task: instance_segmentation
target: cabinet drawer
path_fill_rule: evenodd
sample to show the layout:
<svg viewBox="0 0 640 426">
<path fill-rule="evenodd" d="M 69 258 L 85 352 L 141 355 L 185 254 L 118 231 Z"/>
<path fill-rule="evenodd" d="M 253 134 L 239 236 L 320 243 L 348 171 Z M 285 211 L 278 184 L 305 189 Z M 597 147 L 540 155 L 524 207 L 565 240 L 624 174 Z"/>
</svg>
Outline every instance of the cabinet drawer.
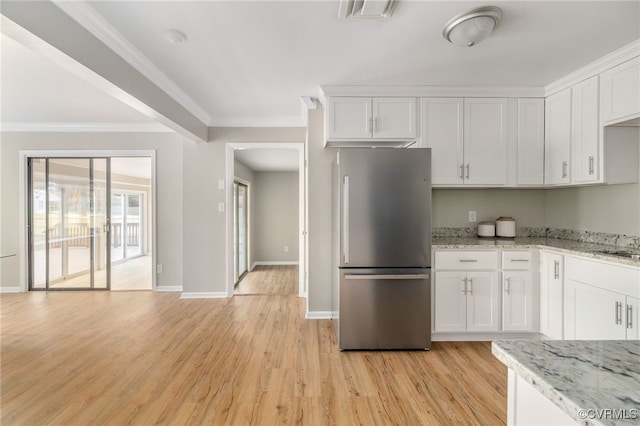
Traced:
<svg viewBox="0 0 640 426">
<path fill-rule="evenodd" d="M 565 263 L 565 278 L 571 280 L 595 286 L 634 297 L 640 297 L 640 269 L 629 266 L 619 266 L 600 262 L 586 258 L 567 256 Z"/>
<path fill-rule="evenodd" d="M 498 251 L 436 251 L 435 256 L 435 269 L 466 270 L 493 270 L 498 268 Z"/>
<path fill-rule="evenodd" d="M 502 256 L 502 268 L 508 270 L 527 270 L 531 269 L 532 265 L 532 253 L 529 251 L 503 251 Z"/>
</svg>

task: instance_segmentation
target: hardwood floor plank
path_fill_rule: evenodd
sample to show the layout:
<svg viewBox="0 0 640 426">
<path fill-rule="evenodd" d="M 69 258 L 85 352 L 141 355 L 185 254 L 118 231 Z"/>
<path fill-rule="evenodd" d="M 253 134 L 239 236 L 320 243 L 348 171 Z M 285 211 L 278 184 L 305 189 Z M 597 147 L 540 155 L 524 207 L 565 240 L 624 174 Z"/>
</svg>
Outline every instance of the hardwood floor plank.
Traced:
<svg viewBox="0 0 640 426">
<path fill-rule="evenodd" d="M 227 299 L 181 300 L 177 294 L 158 292 L 93 292 L 4 294 L 0 296 L 0 423 L 4 425 L 145 425 L 154 424 L 177 425 L 357 425 L 393 425 L 504 424 L 506 419 L 506 368 L 491 355 L 489 342 L 435 342 L 431 351 L 339 351 L 330 320 L 304 320 L 306 302 L 284 289 L 282 294 L 245 295 Z M 267 283 L 290 280 L 268 288 L 296 288 L 297 272 L 280 267 L 261 270 L 259 279 Z"/>
</svg>

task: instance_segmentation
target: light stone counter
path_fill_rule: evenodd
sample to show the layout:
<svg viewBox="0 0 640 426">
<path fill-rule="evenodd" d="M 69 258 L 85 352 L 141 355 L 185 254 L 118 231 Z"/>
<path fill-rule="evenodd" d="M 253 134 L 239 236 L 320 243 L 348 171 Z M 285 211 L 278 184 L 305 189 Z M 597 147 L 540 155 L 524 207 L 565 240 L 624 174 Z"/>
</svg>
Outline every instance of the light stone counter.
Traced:
<svg viewBox="0 0 640 426">
<path fill-rule="evenodd" d="M 432 239 L 432 249 L 528 249 L 532 248 L 549 249 L 567 254 L 572 254 L 622 264 L 640 267 L 640 260 L 622 257 L 609 254 L 603 254 L 602 251 L 620 251 L 631 252 L 640 254 L 640 251 L 624 247 L 603 244 L 591 243 L 551 238 L 537 237 L 518 237 L 509 239 L 493 238 L 461 237 L 436 237 Z"/>
<path fill-rule="evenodd" d="M 532 386 L 578 423 L 586 425 L 640 425 L 640 341 L 509 341 L 499 340 L 492 343 L 492 353 L 516 374 Z"/>
</svg>

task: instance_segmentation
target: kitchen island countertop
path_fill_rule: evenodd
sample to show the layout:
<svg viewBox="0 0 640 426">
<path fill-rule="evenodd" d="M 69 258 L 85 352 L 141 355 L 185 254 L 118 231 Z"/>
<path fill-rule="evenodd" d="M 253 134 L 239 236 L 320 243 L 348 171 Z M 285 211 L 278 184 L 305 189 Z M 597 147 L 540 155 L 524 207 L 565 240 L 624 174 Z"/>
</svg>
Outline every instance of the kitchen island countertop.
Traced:
<svg viewBox="0 0 640 426">
<path fill-rule="evenodd" d="M 640 424 L 640 341 L 635 340 L 613 341 L 543 341 L 499 340 L 492 343 L 492 353 L 502 362 L 577 422 L 586 425 L 613 425 Z"/>
</svg>

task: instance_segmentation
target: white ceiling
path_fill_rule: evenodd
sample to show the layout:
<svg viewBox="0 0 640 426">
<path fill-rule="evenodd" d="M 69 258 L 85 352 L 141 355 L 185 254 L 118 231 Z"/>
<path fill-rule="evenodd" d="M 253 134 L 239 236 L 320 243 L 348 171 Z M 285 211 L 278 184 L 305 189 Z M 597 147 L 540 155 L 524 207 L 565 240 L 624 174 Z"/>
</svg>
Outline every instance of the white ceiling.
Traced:
<svg viewBox="0 0 640 426">
<path fill-rule="evenodd" d="M 504 10 L 502 22 L 490 38 L 471 48 L 453 46 L 442 38 L 441 29 L 450 18 L 464 11 L 488 3 L 473 1 L 417 1 L 399 0 L 393 15 L 389 20 L 339 20 L 337 1 L 290 0 L 286 1 L 77 1 L 56 3 L 90 31 L 104 39 L 105 35 L 127 47 L 125 59 L 137 59 L 137 69 L 208 126 L 300 126 L 304 124 L 300 96 L 320 96 L 320 85 L 428 85 L 543 86 L 635 40 L 640 39 L 640 1 L 491 1 Z M 150 119 L 83 80 L 4 36 L 1 40 L 2 123 L 149 123 Z M 171 27 L 187 33 L 188 41 L 180 45 L 169 44 L 164 34 Z M 64 7 L 66 3 L 83 12 L 75 15 Z"/>
<path fill-rule="evenodd" d="M 239 161 L 254 171 L 260 172 L 283 171 L 299 171 L 299 151 L 291 149 L 267 148 L 269 149 L 254 148 L 249 149 L 238 149 L 234 150 L 234 158 Z"/>
</svg>

